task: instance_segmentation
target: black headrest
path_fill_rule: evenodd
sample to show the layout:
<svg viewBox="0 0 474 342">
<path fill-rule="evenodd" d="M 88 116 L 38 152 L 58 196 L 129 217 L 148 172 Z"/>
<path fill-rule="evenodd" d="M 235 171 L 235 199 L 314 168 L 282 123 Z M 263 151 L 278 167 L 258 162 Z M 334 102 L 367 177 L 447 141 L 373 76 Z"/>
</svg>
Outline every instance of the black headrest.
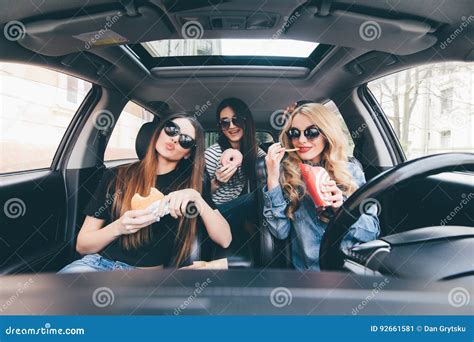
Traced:
<svg viewBox="0 0 474 342">
<path fill-rule="evenodd" d="M 259 147 L 265 152 L 267 153 L 268 152 L 268 148 L 273 144 L 275 143 L 272 140 L 271 142 L 267 142 L 261 143 Z"/>
<path fill-rule="evenodd" d="M 139 131 L 137 135 L 135 147 L 137 155 L 140 160 L 143 159 L 146 153 L 147 148 L 151 140 L 154 131 L 157 127 L 159 123 L 153 122 L 148 122 L 144 124 L 143 124 Z"/>
<path fill-rule="evenodd" d="M 262 187 L 266 184 L 267 178 L 266 170 L 265 157 L 260 157 L 256 159 L 256 172 L 258 184 L 261 188 Z"/>
</svg>

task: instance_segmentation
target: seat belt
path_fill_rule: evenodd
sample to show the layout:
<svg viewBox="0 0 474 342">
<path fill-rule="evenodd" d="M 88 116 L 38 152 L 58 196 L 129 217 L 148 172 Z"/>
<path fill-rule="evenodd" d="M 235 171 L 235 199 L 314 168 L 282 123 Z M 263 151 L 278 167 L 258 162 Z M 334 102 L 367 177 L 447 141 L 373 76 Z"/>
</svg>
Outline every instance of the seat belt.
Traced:
<svg viewBox="0 0 474 342">
<path fill-rule="evenodd" d="M 105 130 L 99 130 L 97 134 L 98 142 L 98 147 L 97 151 L 98 153 L 96 157 L 96 168 L 99 169 L 104 167 L 104 160 L 103 162 L 105 152 L 108 133 L 108 129 L 103 129 Z"/>
</svg>

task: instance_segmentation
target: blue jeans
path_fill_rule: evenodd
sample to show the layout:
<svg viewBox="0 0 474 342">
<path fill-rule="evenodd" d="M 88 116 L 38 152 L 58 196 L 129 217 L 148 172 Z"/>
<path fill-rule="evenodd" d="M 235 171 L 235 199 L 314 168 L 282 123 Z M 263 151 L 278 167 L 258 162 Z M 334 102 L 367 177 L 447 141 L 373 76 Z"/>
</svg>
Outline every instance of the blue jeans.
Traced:
<svg viewBox="0 0 474 342">
<path fill-rule="evenodd" d="M 62 268 L 58 273 L 72 273 L 95 272 L 103 271 L 126 270 L 135 269 L 135 267 L 119 261 L 113 261 L 109 259 L 105 258 L 98 254 L 89 254 L 80 259 L 76 260 Z"/>
<path fill-rule="evenodd" d="M 233 225 L 240 228 L 245 221 L 253 223 L 257 223 L 257 219 L 256 206 L 257 208 L 256 191 L 239 196 L 231 201 L 220 204 L 215 205 L 223 217 L 224 216 L 231 226 Z"/>
</svg>

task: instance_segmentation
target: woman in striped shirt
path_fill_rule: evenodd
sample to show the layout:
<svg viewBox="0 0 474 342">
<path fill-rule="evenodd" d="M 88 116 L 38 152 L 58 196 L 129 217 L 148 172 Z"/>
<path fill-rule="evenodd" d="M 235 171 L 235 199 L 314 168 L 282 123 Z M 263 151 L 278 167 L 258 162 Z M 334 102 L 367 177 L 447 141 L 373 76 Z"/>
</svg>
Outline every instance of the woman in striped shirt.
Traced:
<svg viewBox="0 0 474 342">
<path fill-rule="evenodd" d="M 252 213 L 255 209 L 255 202 L 256 174 L 255 167 L 257 158 L 266 156 L 265 152 L 258 147 L 254 121 L 250 109 L 242 100 L 235 98 L 227 98 L 220 103 L 216 112 L 216 118 L 219 129 L 219 135 L 218 142 L 209 147 L 205 152 L 205 158 L 206 168 L 211 180 L 212 199 L 222 213 L 229 221 L 233 225 L 241 224 L 246 214 L 252 223 L 256 213 Z M 243 157 L 241 165 L 233 163 L 223 166 L 221 161 L 222 153 L 231 148 L 240 151 Z M 248 213 L 253 214 L 249 217 Z"/>
</svg>

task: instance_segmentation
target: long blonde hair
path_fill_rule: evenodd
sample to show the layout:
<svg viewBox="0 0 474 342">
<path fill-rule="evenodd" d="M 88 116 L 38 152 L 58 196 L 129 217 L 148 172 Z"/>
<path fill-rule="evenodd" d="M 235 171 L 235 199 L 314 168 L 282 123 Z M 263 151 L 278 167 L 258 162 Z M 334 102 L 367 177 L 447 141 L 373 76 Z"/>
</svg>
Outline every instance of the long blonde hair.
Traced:
<svg viewBox="0 0 474 342">
<path fill-rule="evenodd" d="M 357 188 L 347 167 L 348 157 L 345 150 L 347 143 L 347 139 L 343 132 L 340 122 L 335 113 L 330 110 L 323 105 L 318 103 L 312 103 L 297 107 L 291 114 L 287 122 L 280 135 L 279 140 L 282 145 L 286 147 L 293 147 L 292 142 L 285 133 L 292 127 L 292 123 L 296 115 L 304 115 L 320 129 L 322 138 L 324 139 L 325 146 L 321 154 L 321 162 L 331 177 L 341 189 L 344 195 L 348 196 L 352 194 Z M 289 152 L 288 156 L 282 162 L 283 171 L 280 176 L 280 183 L 288 203 L 286 214 L 292 221 L 294 218 L 294 212 L 299 209 L 300 202 L 306 193 L 306 187 L 302 177 L 299 165 L 301 160 L 295 152 Z"/>
</svg>

